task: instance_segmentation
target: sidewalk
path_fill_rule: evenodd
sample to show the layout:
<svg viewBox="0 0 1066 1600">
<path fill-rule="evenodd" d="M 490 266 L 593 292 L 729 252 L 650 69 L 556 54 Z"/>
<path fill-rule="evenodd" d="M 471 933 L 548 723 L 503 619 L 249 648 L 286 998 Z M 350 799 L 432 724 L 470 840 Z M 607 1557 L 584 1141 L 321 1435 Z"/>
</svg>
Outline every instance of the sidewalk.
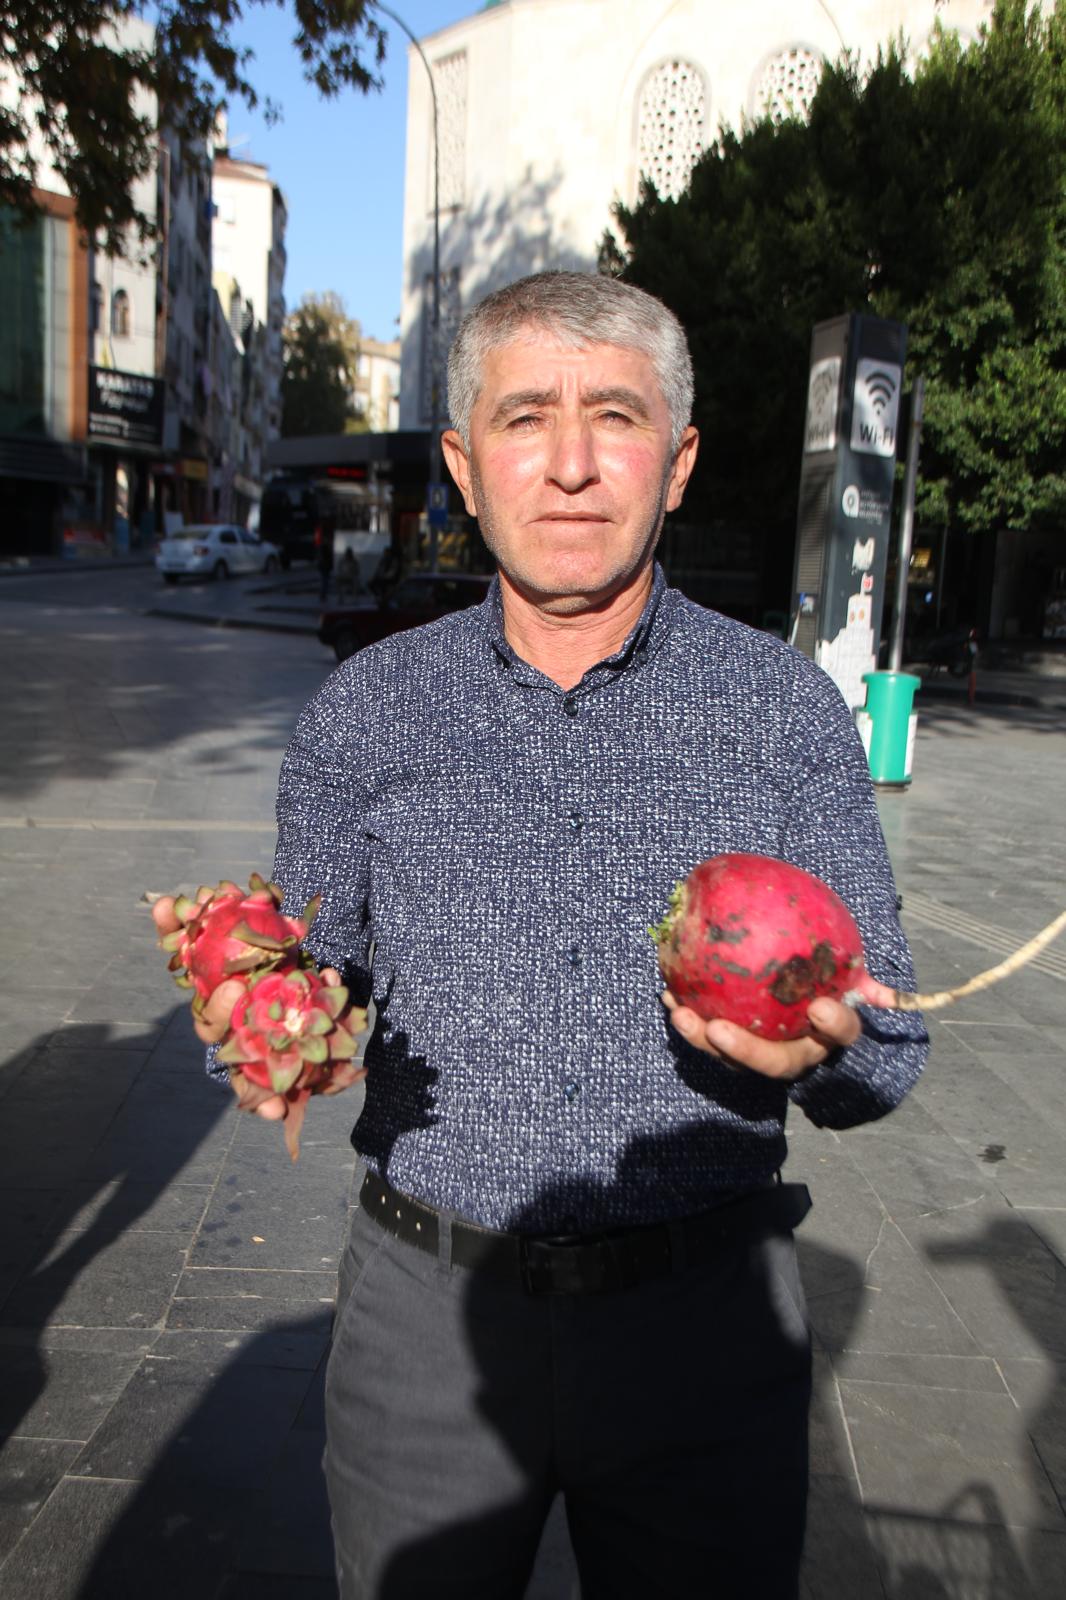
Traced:
<svg viewBox="0 0 1066 1600">
<path fill-rule="evenodd" d="M 293 719 L 329 665 L 301 636 L 203 631 L 123 614 L 85 618 L 0 603 L 6 694 L 1 705 L 0 870 L 5 906 L 0 1023 L 0 1549 L 1 1600 L 336 1600 L 321 1474 L 323 1357 L 354 1172 L 348 1136 L 357 1100 L 313 1105 L 298 1165 L 289 1163 L 275 1129 L 241 1118 L 203 1081 L 199 1049 L 151 937 L 142 892 L 238 876 L 270 864 L 275 770 Z M 794 1123 L 787 1176 L 810 1183 L 816 1206 L 798 1239 L 816 1345 L 811 1514 L 803 1600 L 1062 1600 L 1066 1573 L 1066 944 L 995 990 L 930 1018 L 933 1058 L 920 1087 L 889 1120 L 838 1136 Z M 943 988 L 997 961 L 1066 904 L 1066 740 L 1056 716 L 934 701 L 920 718 L 912 788 L 878 797 L 923 989 Z M 574 1600 L 573 1574 L 563 1526 L 555 1514 L 529 1600 Z"/>
</svg>

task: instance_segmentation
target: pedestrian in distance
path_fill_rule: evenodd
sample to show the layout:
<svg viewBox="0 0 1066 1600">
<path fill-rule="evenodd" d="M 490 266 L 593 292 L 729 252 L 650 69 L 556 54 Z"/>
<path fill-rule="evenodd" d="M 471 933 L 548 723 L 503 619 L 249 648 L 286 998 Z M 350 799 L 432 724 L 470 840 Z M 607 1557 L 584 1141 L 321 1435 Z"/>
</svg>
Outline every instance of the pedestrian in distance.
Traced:
<svg viewBox="0 0 1066 1600">
<path fill-rule="evenodd" d="M 337 594 L 339 602 L 352 601 L 361 590 L 359 563 L 350 546 L 344 552 L 338 565 L 337 576 Z"/>
<path fill-rule="evenodd" d="M 548 272 L 498 290 L 466 316 L 449 355 L 447 465 L 499 568 L 486 603 L 362 650 L 334 673 L 301 715 L 281 767 L 275 875 L 293 908 L 322 893 L 310 951 L 377 1009 L 353 1143 L 365 1173 L 342 1267 L 326 1389 L 326 1467 L 342 1600 L 520 1600 L 551 1503 L 562 1493 L 585 1599 L 795 1600 L 806 1510 L 810 1337 L 791 1233 L 810 1203 L 804 1186 L 781 1181 L 786 1112 L 841 1130 L 889 1113 L 918 1078 L 928 1045 L 920 1016 L 815 1000 L 810 1037 L 778 1043 L 699 1016 L 664 995 L 648 925 L 659 919 L 673 884 L 701 859 L 736 849 L 780 856 L 824 878 L 851 907 L 874 979 L 908 989 L 913 978 L 862 745 L 834 683 L 790 646 L 695 605 L 669 586 L 654 556 L 665 515 L 680 505 L 696 459 L 691 359 L 677 318 L 648 294 L 603 276 Z M 258 1112 L 284 1115 L 275 1095 Z"/>
<path fill-rule="evenodd" d="M 325 602 L 328 597 L 330 584 L 334 563 L 334 544 L 336 525 L 335 518 L 325 516 L 321 521 L 316 531 L 316 544 L 317 564 L 320 577 L 320 601 Z"/>
</svg>

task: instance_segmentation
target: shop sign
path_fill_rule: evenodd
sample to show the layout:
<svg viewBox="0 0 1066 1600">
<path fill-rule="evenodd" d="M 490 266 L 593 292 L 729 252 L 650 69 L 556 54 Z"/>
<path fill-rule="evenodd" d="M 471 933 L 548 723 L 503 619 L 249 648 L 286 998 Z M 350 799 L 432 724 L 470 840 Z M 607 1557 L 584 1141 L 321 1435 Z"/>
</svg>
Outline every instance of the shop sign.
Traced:
<svg viewBox="0 0 1066 1600">
<path fill-rule="evenodd" d="M 158 449 L 162 443 L 164 408 L 164 385 L 162 380 L 108 368 L 89 366 L 88 441 L 147 447 Z"/>
</svg>

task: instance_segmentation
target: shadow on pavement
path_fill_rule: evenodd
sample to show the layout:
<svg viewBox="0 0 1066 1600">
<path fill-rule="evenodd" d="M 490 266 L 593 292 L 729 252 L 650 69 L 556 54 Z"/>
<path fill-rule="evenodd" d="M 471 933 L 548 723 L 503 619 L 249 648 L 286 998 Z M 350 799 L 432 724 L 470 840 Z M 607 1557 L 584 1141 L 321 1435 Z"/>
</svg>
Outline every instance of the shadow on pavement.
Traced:
<svg viewBox="0 0 1066 1600">
<path fill-rule="evenodd" d="M 0 1408 L 2 1438 L 25 1431 L 33 1437 L 85 1438 L 93 1421 L 93 1397 L 76 1394 L 80 1381 L 100 1391 L 95 1405 L 133 1369 L 139 1351 L 151 1343 L 183 1266 L 185 1247 L 198 1221 L 206 1193 L 203 1148 L 228 1106 L 197 1083 L 188 1050 L 169 1057 L 154 1027 L 142 1037 L 126 1032 L 118 1043 L 107 1024 L 84 1024 L 44 1034 L 20 1054 L 24 1061 L 5 1077 L 0 1110 L 3 1293 L 0 1305 L 0 1361 L 5 1369 Z M 51 1398 L 44 1391 L 49 1383 L 59 1386 Z"/>
<path fill-rule="evenodd" d="M 220 1349 L 209 1384 L 199 1383 L 199 1403 L 183 1410 L 180 1383 L 169 1408 L 164 1393 L 143 1396 L 152 1426 L 169 1428 L 137 1462 L 139 1481 L 115 1498 L 112 1524 L 83 1580 L 68 1593 L 74 1600 L 141 1600 L 149 1589 L 154 1600 L 299 1600 L 335 1600 L 329 1507 L 321 1464 L 325 1440 L 322 1396 L 327 1340 L 322 1316 L 279 1321 L 253 1335 L 226 1341 L 241 1346 L 234 1357 Z M 104 1478 L 119 1465 L 124 1443 L 120 1429 L 106 1430 L 93 1454 L 92 1472 Z"/>
<path fill-rule="evenodd" d="M 0 777 L 0 801 L 18 804 L 42 792 L 68 797 L 69 816 L 91 815 L 109 779 L 134 773 L 140 782 L 159 764 L 158 783 L 172 816 L 201 816 L 203 783 L 224 776 L 227 783 L 261 769 L 264 751 L 274 760 L 284 748 L 299 710 L 334 666 L 317 642 L 299 640 L 288 646 L 292 677 L 279 688 L 276 665 L 266 668 L 264 651 L 276 656 L 282 641 L 275 636 L 211 632 L 153 621 L 97 614 L 51 617 L 44 611 L 35 630 L 8 630 L 17 640 L 17 650 L 0 634 L 0 650 L 9 697 L 4 712 L 5 759 Z M 181 757 L 167 755 L 176 746 Z"/>
</svg>

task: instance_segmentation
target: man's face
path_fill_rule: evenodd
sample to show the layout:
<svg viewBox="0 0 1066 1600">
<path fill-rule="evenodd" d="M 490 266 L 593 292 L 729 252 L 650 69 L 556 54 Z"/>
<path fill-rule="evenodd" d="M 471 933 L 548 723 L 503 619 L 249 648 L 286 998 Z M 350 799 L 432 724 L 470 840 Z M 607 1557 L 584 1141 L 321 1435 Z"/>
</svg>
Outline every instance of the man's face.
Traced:
<svg viewBox="0 0 1066 1600">
<path fill-rule="evenodd" d="M 559 615 L 608 601 L 650 562 L 666 511 L 678 506 L 696 454 L 696 430 L 688 428 L 675 455 L 671 450 L 671 419 L 648 355 L 605 343 L 574 350 L 544 331 L 530 330 L 525 337 L 491 351 L 484 361 L 481 389 L 471 417 L 469 450 L 452 431 L 441 439 L 450 469 L 502 572 L 527 599 Z"/>
</svg>

